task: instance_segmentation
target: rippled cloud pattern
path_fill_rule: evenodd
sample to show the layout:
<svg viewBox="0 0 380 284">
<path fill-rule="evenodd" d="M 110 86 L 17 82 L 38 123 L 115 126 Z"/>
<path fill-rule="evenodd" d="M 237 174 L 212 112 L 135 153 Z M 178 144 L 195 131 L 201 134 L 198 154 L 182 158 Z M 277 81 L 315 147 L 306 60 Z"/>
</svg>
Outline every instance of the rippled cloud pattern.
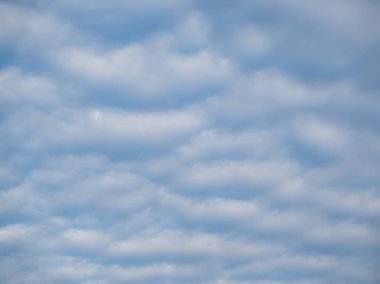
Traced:
<svg viewBox="0 0 380 284">
<path fill-rule="evenodd" d="M 0 5 L 0 282 L 5 284 L 46 283 L 116 284 L 120 283 L 269 284 L 374 284 L 380 282 L 380 97 L 380 55 L 380 3 L 372 0 L 328 0 L 312 1 L 290 0 L 189 1 L 169 0 L 62 0 L 4 1 Z"/>
</svg>

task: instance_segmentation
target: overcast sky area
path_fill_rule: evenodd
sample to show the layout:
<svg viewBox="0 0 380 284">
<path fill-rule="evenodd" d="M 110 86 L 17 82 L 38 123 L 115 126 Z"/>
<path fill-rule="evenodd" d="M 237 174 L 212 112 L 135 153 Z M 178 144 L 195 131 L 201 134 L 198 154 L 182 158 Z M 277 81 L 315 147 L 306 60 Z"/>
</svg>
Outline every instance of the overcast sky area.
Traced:
<svg viewBox="0 0 380 284">
<path fill-rule="evenodd" d="M 113 0 L 36 0 L 32 1 L 0 0 L 0 283 L 5 284 L 77 283 L 88 284 L 158 283 L 167 284 L 326 284 L 380 284 L 380 53 L 380 2 L 375 0 Z"/>
</svg>

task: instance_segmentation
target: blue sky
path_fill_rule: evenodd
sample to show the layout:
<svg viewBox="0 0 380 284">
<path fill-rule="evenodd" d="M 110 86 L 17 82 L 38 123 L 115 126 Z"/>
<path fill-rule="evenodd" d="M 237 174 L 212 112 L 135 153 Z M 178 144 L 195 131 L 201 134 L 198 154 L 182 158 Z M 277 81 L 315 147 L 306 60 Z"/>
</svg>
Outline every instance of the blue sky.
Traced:
<svg viewBox="0 0 380 284">
<path fill-rule="evenodd" d="M 380 220 L 380 102 L 379 93 L 380 3 L 368 0 L 270 0 L 240 1 L 118 0 L 38 0 L 34 1 L 0 1 L 0 278 L 3 284 L 66 283 L 98 284 L 129 283 L 266 284 L 379 283 L 380 244 L 378 240 Z"/>
</svg>

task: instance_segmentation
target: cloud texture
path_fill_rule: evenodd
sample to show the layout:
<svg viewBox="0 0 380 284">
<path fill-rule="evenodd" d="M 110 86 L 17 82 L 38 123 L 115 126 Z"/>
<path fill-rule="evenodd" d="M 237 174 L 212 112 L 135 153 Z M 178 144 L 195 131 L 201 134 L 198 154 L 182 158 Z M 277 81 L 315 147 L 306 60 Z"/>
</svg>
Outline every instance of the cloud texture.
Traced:
<svg viewBox="0 0 380 284">
<path fill-rule="evenodd" d="M 37 1 L 0 1 L 0 278 L 3 284 L 32 283 L 137 283 L 266 284 L 378 283 L 380 259 L 380 175 L 380 107 L 378 74 L 380 35 L 379 4 L 371 0 L 288 1 L 181 1 L 171 0 Z"/>
</svg>

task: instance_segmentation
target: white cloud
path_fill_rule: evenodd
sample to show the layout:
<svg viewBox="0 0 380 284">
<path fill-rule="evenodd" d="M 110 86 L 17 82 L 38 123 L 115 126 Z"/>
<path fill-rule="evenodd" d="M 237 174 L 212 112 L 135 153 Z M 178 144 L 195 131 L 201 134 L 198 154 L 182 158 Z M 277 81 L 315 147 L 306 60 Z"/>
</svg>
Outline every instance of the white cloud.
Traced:
<svg viewBox="0 0 380 284">
<path fill-rule="evenodd" d="M 301 118 L 296 122 L 296 127 L 297 135 L 304 141 L 321 150 L 347 152 L 347 146 L 350 142 L 351 135 L 348 130 L 343 127 L 328 122 L 315 119 Z"/>
<path fill-rule="evenodd" d="M 240 29 L 234 35 L 232 39 L 232 43 L 234 49 L 238 51 L 239 56 L 251 58 L 252 57 L 260 58 L 260 56 L 264 56 L 268 54 L 271 50 L 273 43 L 272 44 L 273 39 L 269 37 L 269 35 L 259 29 L 258 27 L 251 25 L 252 26 L 247 26 Z"/>
<path fill-rule="evenodd" d="M 233 131 L 225 129 L 209 129 L 201 132 L 189 142 L 179 147 L 178 154 L 181 158 L 188 160 L 196 160 L 200 158 L 225 158 L 229 155 L 233 157 L 240 157 L 261 159 L 282 154 L 281 153 L 279 140 L 281 139 L 279 131 L 273 130 L 251 128 L 247 130 L 239 131 Z"/>
<path fill-rule="evenodd" d="M 18 246 L 24 243 L 29 241 L 31 237 L 35 234 L 36 228 L 32 226 L 28 225 L 17 224 L 13 225 L 10 225 L 2 227 L 1 226 L 0 233 L 0 245 L 3 249 L 7 249 L 12 246 L 14 245 Z"/>
<path fill-rule="evenodd" d="M 12 48 L 19 49 L 23 52 L 38 51 L 43 51 L 45 54 L 34 54 L 34 56 L 46 56 L 50 49 L 51 50 L 57 49 L 62 45 L 75 41 L 79 41 L 81 37 L 68 22 L 65 22 L 48 13 L 16 5 L 0 4 L 0 22 L 3 30 L 0 33 L 0 42 L 3 44 L 13 44 Z"/>
<path fill-rule="evenodd" d="M 60 101 L 56 84 L 52 79 L 46 77 L 33 75 L 34 74 L 24 74 L 20 69 L 7 69 L 0 71 L 0 101 L 5 105 L 13 105 L 14 108 L 16 103 L 19 107 L 20 105 L 35 106 L 54 106 Z"/>
<path fill-rule="evenodd" d="M 222 83 L 230 78 L 232 71 L 231 63 L 227 59 L 214 54 L 212 52 L 205 50 L 191 54 L 183 54 L 162 50 L 158 50 L 145 45 L 135 44 L 116 50 L 104 52 L 99 52 L 83 49 L 71 48 L 63 51 L 58 57 L 58 64 L 74 76 L 78 76 L 86 80 L 93 84 L 103 84 L 107 86 L 115 87 L 125 91 L 125 95 L 135 97 L 169 96 L 172 91 L 181 94 L 191 93 L 213 85 Z"/>
<path fill-rule="evenodd" d="M 75 247 L 77 247 L 81 249 L 95 249 L 101 247 L 102 247 L 109 242 L 109 241 L 105 235 L 97 231 L 93 230 L 71 229 L 69 229 L 64 232 L 62 236 L 65 241 L 69 244 Z"/>
<path fill-rule="evenodd" d="M 27 141 L 23 144 L 23 149 L 30 150 L 55 149 L 59 145 L 66 147 L 82 147 L 79 145 L 91 145 L 96 148 L 102 145 L 108 145 L 120 150 L 122 146 L 134 145 L 139 144 L 160 149 L 164 143 L 172 143 L 198 130 L 204 124 L 204 120 L 202 112 L 193 108 L 152 112 L 131 112 L 113 109 L 63 109 L 49 114 L 28 110 L 24 113 L 17 113 L 8 118 L 4 130 L 8 135 L 14 139 L 19 139 Z"/>
<path fill-rule="evenodd" d="M 179 173 L 180 179 L 184 179 L 185 183 L 205 186 L 214 185 L 227 185 L 231 186 L 237 184 L 268 185 L 278 184 L 291 177 L 297 174 L 297 165 L 286 161 L 268 161 L 260 162 L 252 160 L 253 161 L 222 161 L 224 160 L 210 163 L 200 163 L 193 165 Z"/>
<path fill-rule="evenodd" d="M 202 113 L 194 109 L 185 109 L 183 110 L 172 110 L 155 112 L 139 113 L 140 112 L 130 113 L 114 111 L 100 111 L 96 110 L 91 112 L 90 115 L 89 128 L 95 128 L 97 133 L 103 133 L 103 135 L 108 136 L 107 134 L 120 134 L 121 137 L 129 138 L 139 140 L 144 140 L 149 143 L 149 141 L 157 141 L 169 139 L 181 134 L 198 129 L 203 123 Z"/>
<path fill-rule="evenodd" d="M 26 184 L 5 190 L 0 193 L 0 202 L 1 200 L 0 212 L 3 214 L 7 214 L 8 216 L 21 214 L 23 216 L 43 216 L 49 212 L 49 207 L 47 198 L 42 194 L 35 189 L 29 184 Z"/>
</svg>

